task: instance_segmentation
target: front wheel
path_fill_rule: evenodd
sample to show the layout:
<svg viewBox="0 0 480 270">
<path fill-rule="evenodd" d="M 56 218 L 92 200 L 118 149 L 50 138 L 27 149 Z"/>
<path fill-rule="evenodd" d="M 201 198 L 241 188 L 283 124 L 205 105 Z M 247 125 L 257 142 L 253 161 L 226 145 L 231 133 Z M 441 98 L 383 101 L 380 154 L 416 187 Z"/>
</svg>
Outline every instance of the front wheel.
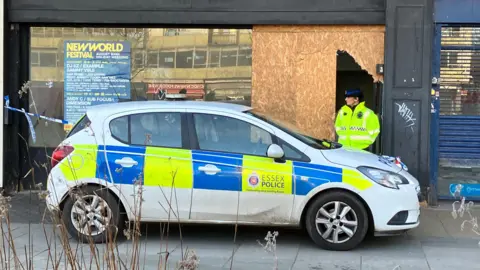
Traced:
<svg viewBox="0 0 480 270">
<path fill-rule="evenodd" d="M 312 240 L 323 249 L 341 251 L 345 251 L 353 249 L 361 243 L 365 237 L 368 230 L 368 214 L 362 203 L 355 197 L 347 192 L 335 191 L 319 196 L 309 207 L 306 214 L 306 229 Z"/>
<path fill-rule="evenodd" d="M 68 197 L 64 205 L 62 213 L 62 219 L 69 233 L 80 242 L 86 243 L 90 242 L 101 243 L 115 239 L 119 232 L 123 232 L 122 227 L 123 221 L 119 209 L 119 205 L 114 197 L 108 192 L 106 188 L 95 186 L 87 186 Z"/>
</svg>

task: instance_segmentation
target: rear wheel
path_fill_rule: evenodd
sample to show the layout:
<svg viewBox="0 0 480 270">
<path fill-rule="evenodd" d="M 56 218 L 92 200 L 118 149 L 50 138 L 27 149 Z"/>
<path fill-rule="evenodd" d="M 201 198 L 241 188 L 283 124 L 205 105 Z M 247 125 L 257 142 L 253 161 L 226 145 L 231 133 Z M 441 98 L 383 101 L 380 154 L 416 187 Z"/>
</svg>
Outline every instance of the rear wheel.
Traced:
<svg viewBox="0 0 480 270">
<path fill-rule="evenodd" d="M 316 198 L 314 202 L 309 207 L 306 214 L 306 229 L 312 240 L 323 249 L 331 250 L 344 251 L 353 249 L 361 243 L 365 237 L 368 230 L 368 214 L 362 203 L 355 197 L 349 193 L 338 191 L 327 193 Z"/>
<path fill-rule="evenodd" d="M 80 242 L 86 243 L 92 241 L 95 243 L 102 243 L 111 240 L 115 240 L 119 232 L 123 232 L 123 219 L 120 214 L 118 202 L 109 192 L 106 188 L 95 186 L 87 186 L 68 197 L 64 205 L 62 213 L 62 219 L 69 233 Z"/>
</svg>

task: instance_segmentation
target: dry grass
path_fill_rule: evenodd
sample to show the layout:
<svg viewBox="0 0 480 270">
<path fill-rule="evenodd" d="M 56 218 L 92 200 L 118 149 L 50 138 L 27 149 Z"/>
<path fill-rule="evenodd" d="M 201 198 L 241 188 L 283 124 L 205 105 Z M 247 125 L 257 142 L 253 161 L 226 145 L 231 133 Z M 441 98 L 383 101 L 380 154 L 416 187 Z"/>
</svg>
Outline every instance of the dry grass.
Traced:
<svg viewBox="0 0 480 270">
<path fill-rule="evenodd" d="M 12 228 L 9 210 L 11 206 L 9 197 L 0 196 L 0 209 L 2 241 L 0 256 L 1 269 L 89 269 L 91 265 L 93 269 L 140 269 L 141 264 L 145 266 L 145 253 L 142 249 L 142 242 L 148 238 L 141 239 L 141 206 L 143 202 L 143 188 L 139 180 L 132 186 L 135 190 L 134 220 L 125 223 L 125 229 L 120 231 L 118 227 L 110 225 L 106 227 L 108 238 L 104 244 L 95 244 L 92 237 L 88 237 L 87 244 L 71 241 L 66 225 L 61 217 L 61 212 L 58 214 L 45 210 L 41 223 L 44 230 L 45 243 L 33 243 L 37 246 L 45 246 L 48 254 L 48 263 L 46 267 L 36 267 L 32 264 L 34 260 L 32 252 L 25 252 L 25 258 L 20 258 L 16 250 L 28 248 L 15 246 L 14 228 Z M 168 235 L 163 231 L 162 239 L 167 239 L 161 244 L 165 245 L 165 250 L 159 253 L 157 269 L 175 269 L 190 270 L 197 269 L 199 265 L 199 258 L 195 250 L 186 249 L 181 256 L 181 260 L 171 263 L 168 256 L 172 251 L 168 249 Z M 84 195 L 82 188 L 77 188 L 69 190 L 69 196 L 81 200 Z M 127 248 L 127 256 L 119 251 L 119 246 L 127 244 L 124 242 L 129 242 Z M 47 217 L 52 220 L 53 224 L 48 224 Z M 39 193 L 41 197 L 45 197 L 44 193 Z M 166 223 L 164 227 L 168 228 L 170 224 Z"/>
<path fill-rule="evenodd" d="M 27 252 L 27 246 L 20 247 L 15 245 L 14 229 L 10 218 L 10 197 L 0 196 L 0 211 L 2 242 L 0 257 L 1 269 L 116 269 L 140 269 L 141 264 L 145 268 L 146 259 L 144 250 L 142 250 L 142 241 L 147 241 L 147 236 L 142 240 L 141 227 L 143 196 L 144 189 L 142 174 L 131 180 L 133 191 L 117 191 L 125 196 L 133 196 L 133 206 L 124 206 L 125 210 L 122 212 L 120 206 L 116 210 L 127 220 L 125 211 L 133 212 L 134 220 L 126 221 L 124 226 L 117 227 L 110 224 L 106 226 L 107 240 L 101 244 L 95 244 L 92 237 L 87 237 L 87 243 L 83 244 L 71 240 L 59 208 L 56 212 L 44 211 L 42 220 L 38 221 L 42 226 L 45 239 L 45 243 L 29 243 Z M 180 229 L 181 259 L 177 262 L 169 262 L 169 256 L 172 251 L 168 249 L 168 238 L 170 222 L 161 227 L 168 229 L 161 232 L 162 244 L 166 248 L 158 255 L 158 269 L 175 269 L 190 270 L 197 269 L 199 265 L 199 258 L 195 250 L 183 249 L 183 241 Z M 37 168 L 44 169 L 47 174 L 50 169 L 48 164 L 39 164 L 34 160 L 28 159 L 31 169 L 23 178 L 30 177 L 33 182 L 32 186 L 40 190 L 39 197 L 44 201 L 48 194 L 41 184 L 37 184 L 34 173 Z M 80 182 L 72 168 L 71 160 L 67 158 L 63 164 L 69 165 L 75 177 L 76 186 L 69 189 L 68 196 L 75 200 L 84 200 L 86 185 Z M 33 245 L 46 247 L 45 251 L 48 255 L 47 267 L 34 265 Z M 20 98 L 33 98 L 30 90 L 31 82 L 26 82 L 18 92 Z M 100 183 L 96 192 L 102 192 L 107 184 L 106 179 L 104 183 Z M 172 209 L 171 198 L 168 205 L 163 207 L 174 213 L 179 209 Z M 127 254 L 121 254 L 119 245 L 127 245 Z M 95 131 L 88 127 L 84 131 L 95 138 Z M 30 109 L 38 114 L 35 102 L 31 103 Z M 28 149 L 28 141 L 18 133 L 18 135 Z M 44 150 L 47 161 L 51 158 L 45 146 Z M 21 257 L 17 254 L 20 249 L 24 250 L 25 255 Z M 175 183 L 175 174 L 172 174 L 172 183 Z M 106 209 L 105 205 L 100 205 L 102 212 Z M 122 171 L 112 172 L 122 176 Z M 30 240 L 31 232 L 29 223 L 29 230 L 28 235 Z M 88 251 L 83 251 L 86 245 Z M 63 138 L 63 133 L 58 135 Z M 49 224 L 49 219 L 54 224 Z M 175 188 L 172 193 L 176 193 Z"/>
</svg>

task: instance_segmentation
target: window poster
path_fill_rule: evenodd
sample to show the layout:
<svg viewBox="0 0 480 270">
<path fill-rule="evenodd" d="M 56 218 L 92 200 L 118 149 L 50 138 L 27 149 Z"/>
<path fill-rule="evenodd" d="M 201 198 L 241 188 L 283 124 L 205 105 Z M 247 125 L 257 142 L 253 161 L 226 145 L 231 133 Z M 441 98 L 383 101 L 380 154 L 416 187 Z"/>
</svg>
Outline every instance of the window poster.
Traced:
<svg viewBox="0 0 480 270">
<path fill-rule="evenodd" d="M 70 123 L 63 128 L 67 131 L 79 120 L 86 111 L 89 106 L 111 103 L 116 103 L 120 99 L 130 99 L 131 47 L 129 41 L 64 41 L 64 119 Z"/>
</svg>

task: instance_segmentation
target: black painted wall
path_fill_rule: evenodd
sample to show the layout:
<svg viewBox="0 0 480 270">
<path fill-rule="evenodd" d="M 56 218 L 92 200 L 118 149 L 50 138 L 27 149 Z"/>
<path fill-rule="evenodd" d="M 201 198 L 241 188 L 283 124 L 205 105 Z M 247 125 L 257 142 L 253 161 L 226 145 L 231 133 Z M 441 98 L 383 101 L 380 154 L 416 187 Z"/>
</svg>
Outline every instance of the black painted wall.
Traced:
<svg viewBox="0 0 480 270">
<path fill-rule="evenodd" d="M 11 22 L 46 23 L 105 23 L 128 24 L 201 24 L 234 25 L 273 24 L 385 24 L 385 0 L 245 0 L 80 0 L 6 0 Z"/>
<path fill-rule="evenodd" d="M 17 108 L 23 108 L 28 111 L 28 97 L 20 98 L 18 92 L 21 87 L 29 78 L 29 40 L 29 30 L 26 25 L 14 24 L 10 24 L 9 27 L 5 27 L 5 51 L 9 53 L 4 53 L 4 96 L 8 95 L 10 100 L 10 106 Z M 4 121 L 3 130 L 4 134 L 3 149 L 3 181 L 4 189 L 7 193 L 16 190 L 22 178 L 28 171 L 32 167 L 27 165 L 30 160 L 28 157 L 28 124 L 24 115 L 12 112 L 4 111 Z M 23 140 L 23 136 L 27 141 Z"/>
<path fill-rule="evenodd" d="M 432 54 L 433 33 L 434 29 L 433 20 L 433 0 L 387 0 L 386 14 L 385 63 L 384 107 L 383 116 L 383 151 L 389 155 L 401 156 L 403 161 L 407 164 L 411 173 L 420 180 L 423 192 L 427 189 L 429 182 L 429 163 L 430 99 Z"/>
</svg>

